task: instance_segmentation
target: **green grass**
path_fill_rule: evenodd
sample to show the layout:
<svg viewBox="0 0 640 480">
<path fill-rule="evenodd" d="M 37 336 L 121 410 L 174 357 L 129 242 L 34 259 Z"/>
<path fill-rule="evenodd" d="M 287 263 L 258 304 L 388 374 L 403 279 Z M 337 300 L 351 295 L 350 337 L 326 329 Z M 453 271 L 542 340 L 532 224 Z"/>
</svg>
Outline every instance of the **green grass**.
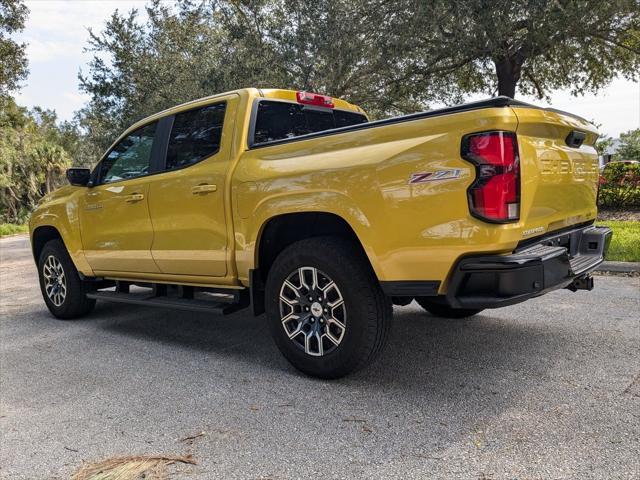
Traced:
<svg viewBox="0 0 640 480">
<path fill-rule="evenodd" d="M 598 221 L 596 225 L 607 226 L 613 230 L 613 237 L 605 260 L 616 261 L 640 262 L 640 221 L 612 221 Z"/>
<path fill-rule="evenodd" d="M 20 233 L 24 233 L 28 232 L 28 225 L 24 224 L 20 225 L 18 224 L 4 223 L 0 223 L 0 237 Z"/>
</svg>

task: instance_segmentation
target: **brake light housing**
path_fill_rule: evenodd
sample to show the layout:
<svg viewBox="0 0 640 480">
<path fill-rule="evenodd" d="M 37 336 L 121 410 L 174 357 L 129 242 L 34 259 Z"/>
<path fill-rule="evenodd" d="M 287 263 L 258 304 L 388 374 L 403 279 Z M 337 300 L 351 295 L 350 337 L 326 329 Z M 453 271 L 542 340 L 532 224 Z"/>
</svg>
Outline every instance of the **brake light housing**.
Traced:
<svg viewBox="0 0 640 480">
<path fill-rule="evenodd" d="M 334 103 L 332 97 L 315 93 L 303 91 L 296 91 L 296 98 L 298 103 L 303 104 L 323 107 L 328 108 L 334 108 Z"/>
<path fill-rule="evenodd" d="M 500 131 L 490 131 L 464 135 L 461 144 L 461 154 L 462 158 L 474 164 L 476 169 L 476 179 L 468 190 L 468 201 L 470 212 L 473 216 L 486 222 L 495 223 L 508 223 L 517 222 L 520 217 L 520 164 L 518 151 L 517 138 L 515 132 Z"/>
</svg>

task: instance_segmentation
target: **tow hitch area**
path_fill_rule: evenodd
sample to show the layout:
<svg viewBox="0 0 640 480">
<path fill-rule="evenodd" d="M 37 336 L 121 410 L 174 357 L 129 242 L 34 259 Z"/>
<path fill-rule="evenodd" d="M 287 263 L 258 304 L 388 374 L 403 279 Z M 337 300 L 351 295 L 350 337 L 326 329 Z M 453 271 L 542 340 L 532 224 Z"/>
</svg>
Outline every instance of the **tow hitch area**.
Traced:
<svg viewBox="0 0 640 480">
<path fill-rule="evenodd" d="M 573 282 L 565 288 L 566 288 L 574 292 L 578 290 L 586 290 L 591 291 L 594 287 L 594 281 L 592 275 L 584 275 L 573 280 Z"/>
<path fill-rule="evenodd" d="M 560 288 L 566 288 L 573 291 L 593 289 L 593 279 L 590 273 L 603 262 L 612 231 L 606 227 L 587 226 L 536 240 L 534 244 L 526 245 L 508 255 L 487 255 L 463 257 L 456 265 L 449 282 L 446 300 L 449 305 L 455 308 L 495 308 L 515 304 Z"/>
</svg>

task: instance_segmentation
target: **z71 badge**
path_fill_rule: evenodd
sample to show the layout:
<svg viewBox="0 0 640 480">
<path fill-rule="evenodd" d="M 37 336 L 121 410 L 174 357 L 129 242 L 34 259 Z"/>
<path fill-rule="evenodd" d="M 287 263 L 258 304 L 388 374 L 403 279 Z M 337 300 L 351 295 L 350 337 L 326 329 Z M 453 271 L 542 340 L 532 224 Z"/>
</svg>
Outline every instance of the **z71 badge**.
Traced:
<svg viewBox="0 0 640 480">
<path fill-rule="evenodd" d="M 440 170 L 432 172 L 427 172 L 413 173 L 410 178 L 408 183 L 410 184 L 423 183 L 433 181 L 453 179 L 460 177 L 461 169 L 452 169 L 450 170 Z"/>
</svg>

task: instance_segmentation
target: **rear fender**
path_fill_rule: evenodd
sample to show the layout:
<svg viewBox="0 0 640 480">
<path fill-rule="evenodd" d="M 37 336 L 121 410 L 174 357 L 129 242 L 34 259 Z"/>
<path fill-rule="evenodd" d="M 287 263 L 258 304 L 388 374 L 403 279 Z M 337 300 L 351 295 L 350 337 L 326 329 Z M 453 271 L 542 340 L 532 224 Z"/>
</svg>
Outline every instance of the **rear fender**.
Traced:
<svg viewBox="0 0 640 480">
<path fill-rule="evenodd" d="M 372 232 L 370 221 L 358 206 L 347 196 L 338 192 L 317 190 L 301 192 L 283 193 L 262 199 L 258 203 L 250 216 L 236 220 L 236 254 L 239 277 L 244 284 L 248 284 L 249 278 L 249 271 L 254 268 L 258 261 L 258 247 L 261 235 L 270 219 L 283 215 L 306 212 L 327 213 L 335 215 L 343 219 L 351 228 L 358 238 L 376 275 L 380 278 L 380 270 L 379 263 L 372 246 L 371 237 Z"/>
</svg>

